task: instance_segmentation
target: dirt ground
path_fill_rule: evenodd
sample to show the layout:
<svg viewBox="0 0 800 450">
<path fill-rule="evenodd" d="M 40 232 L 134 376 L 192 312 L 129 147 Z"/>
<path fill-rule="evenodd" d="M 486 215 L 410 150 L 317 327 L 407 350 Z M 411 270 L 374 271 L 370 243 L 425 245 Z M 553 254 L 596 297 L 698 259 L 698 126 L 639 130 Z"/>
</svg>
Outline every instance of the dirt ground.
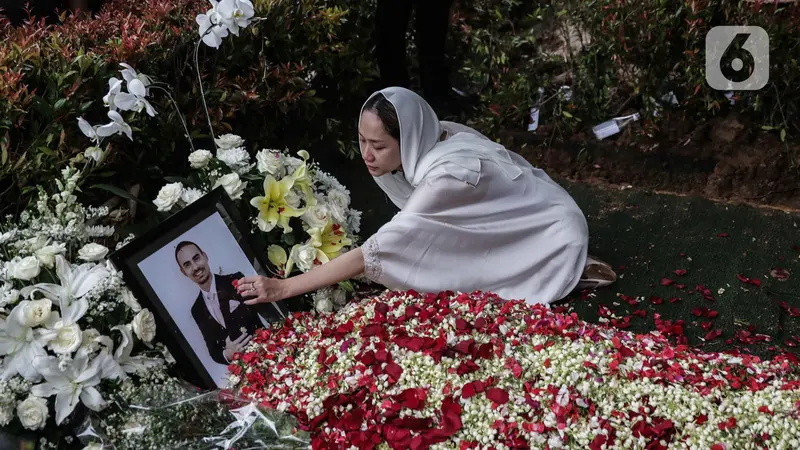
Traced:
<svg viewBox="0 0 800 450">
<path fill-rule="evenodd" d="M 649 138 L 642 126 L 635 124 L 617 135 L 600 142 L 590 132 L 577 134 L 560 143 L 545 146 L 542 139 L 550 132 L 544 125 L 535 133 L 509 131 L 502 133 L 501 139 L 506 146 L 519 152 L 531 162 L 552 174 L 574 181 L 628 185 L 643 189 L 681 194 L 700 195 L 711 199 L 770 206 L 788 210 L 800 210 L 800 160 L 800 142 L 781 142 L 776 132 L 771 134 L 761 131 L 759 126 L 735 115 L 730 115 L 700 125 L 678 118 L 667 118 L 660 132 L 652 133 L 659 138 Z"/>
</svg>

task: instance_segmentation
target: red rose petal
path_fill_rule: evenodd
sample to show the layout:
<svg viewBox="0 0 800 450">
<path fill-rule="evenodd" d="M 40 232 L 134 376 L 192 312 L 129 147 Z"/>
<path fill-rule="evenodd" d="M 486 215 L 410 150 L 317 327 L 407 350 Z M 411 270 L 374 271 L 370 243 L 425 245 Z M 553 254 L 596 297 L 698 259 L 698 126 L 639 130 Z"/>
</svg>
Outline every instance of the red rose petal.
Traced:
<svg viewBox="0 0 800 450">
<path fill-rule="evenodd" d="M 397 364 L 392 362 L 386 365 L 384 370 L 385 372 L 393 382 L 397 382 L 400 378 L 403 372 L 402 368 Z"/>
<path fill-rule="evenodd" d="M 789 279 L 791 274 L 787 269 L 777 268 L 775 268 L 770 271 L 770 276 L 774 279 L 778 280 L 779 281 L 785 281 Z"/>
<path fill-rule="evenodd" d="M 669 286 L 673 284 L 674 282 L 674 281 L 670 279 L 665 277 L 666 278 L 662 278 L 660 281 L 661 286 Z"/>
<path fill-rule="evenodd" d="M 711 331 L 705 335 L 705 339 L 706 341 L 713 340 L 719 337 L 722 333 L 721 329 L 717 329 Z"/>
<path fill-rule="evenodd" d="M 509 400 L 509 395 L 507 391 L 503 389 L 497 388 L 489 388 L 486 392 L 486 397 L 490 400 L 497 404 L 501 405 L 507 403 Z"/>
<path fill-rule="evenodd" d="M 686 269 L 678 269 L 673 272 L 675 275 L 680 277 L 686 275 L 687 271 Z"/>
<path fill-rule="evenodd" d="M 720 233 L 716 236 L 720 237 L 725 238 L 729 237 L 729 234 L 727 233 Z"/>
</svg>

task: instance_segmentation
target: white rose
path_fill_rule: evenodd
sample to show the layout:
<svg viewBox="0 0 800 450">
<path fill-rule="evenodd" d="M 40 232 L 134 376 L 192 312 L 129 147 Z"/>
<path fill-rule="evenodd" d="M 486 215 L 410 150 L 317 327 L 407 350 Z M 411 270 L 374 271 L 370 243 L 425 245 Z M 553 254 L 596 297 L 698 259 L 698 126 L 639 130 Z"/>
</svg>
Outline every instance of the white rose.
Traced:
<svg viewBox="0 0 800 450">
<path fill-rule="evenodd" d="M 240 174 L 244 173 L 252 166 L 248 167 L 250 160 L 250 155 L 242 146 L 229 149 L 218 149 L 216 157 L 234 171 Z"/>
<path fill-rule="evenodd" d="M 66 248 L 65 244 L 61 243 L 53 243 L 42 248 L 36 251 L 35 255 L 43 265 L 47 268 L 52 268 L 55 263 L 55 257 L 57 254 L 61 254 L 65 252 Z"/>
<path fill-rule="evenodd" d="M 109 249 L 102 245 L 94 243 L 89 243 L 84 246 L 78 251 L 78 255 L 79 259 L 86 261 L 99 261 L 103 259 L 108 253 Z"/>
<path fill-rule="evenodd" d="M 215 142 L 218 147 L 225 150 L 230 149 L 244 145 L 244 140 L 240 136 L 232 134 L 226 134 L 215 139 Z"/>
<path fill-rule="evenodd" d="M 25 300 L 19 303 L 14 309 L 20 308 L 22 313 L 20 317 L 21 325 L 32 328 L 39 326 L 46 322 L 50 316 L 52 308 L 52 302 L 48 299 L 41 299 L 39 300 Z"/>
<path fill-rule="evenodd" d="M 240 199 L 245 188 L 246 188 L 247 182 L 242 182 L 237 173 L 230 173 L 219 178 L 215 183 L 212 189 L 216 189 L 217 187 L 222 186 L 231 198 L 231 199 L 236 200 Z"/>
<path fill-rule="evenodd" d="M 122 302 L 127 306 L 134 312 L 138 312 L 142 310 L 142 309 L 139 303 L 132 292 L 127 288 L 123 288 L 121 295 Z"/>
<path fill-rule="evenodd" d="M 191 153 L 188 158 L 191 168 L 200 169 L 206 167 L 212 158 L 213 156 L 210 151 L 201 149 L 202 150 L 197 150 Z"/>
<path fill-rule="evenodd" d="M 1 234 L 0 235 L 0 244 L 3 244 L 7 242 L 12 239 L 15 235 L 16 234 L 16 230 L 10 230 L 12 231 L 5 232 Z"/>
<path fill-rule="evenodd" d="M 310 228 L 323 228 L 328 222 L 328 208 L 323 204 L 317 204 L 309 208 L 308 208 L 301 218 Z"/>
<path fill-rule="evenodd" d="M 56 333 L 54 339 L 49 342 L 49 346 L 55 353 L 64 354 L 70 354 L 76 351 L 81 346 L 82 342 L 83 334 L 79 326 L 75 324 L 68 326 L 64 326 L 62 321 L 58 321 L 54 329 Z"/>
<path fill-rule="evenodd" d="M 156 199 L 153 203 L 157 206 L 158 211 L 168 211 L 181 199 L 181 195 L 183 191 L 183 185 L 178 182 L 168 184 L 162 187 Z"/>
<path fill-rule="evenodd" d="M 299 208 L 302 198 L 295 190 L 296 189 L 291 189 L 284 197 L 288 205 L 293 208 Z"/>
<path fill-rule="evenodd" d="M 38 430 L 44 428 L 49 415 L 49 412 L 47 404 L 45 400 L 41 398 L 33 396 L 31 396 L 17 405 L 17 414 L 20 421 L 24 427 L 30 430 Z"/>
<path fill-rule="evenodd" d="M 8 269 L 8 275 L 9 277 L 27 281 L 32 279 L 39 275 L 41 269 L 39 260 L 34 256 L 30 256 L 10 262 L 10 266 Z"/>
<path fill-rule="evenodd" d="M 322 313 L 329 313 L 333 311 L 333 302 L 328 298 L 320 298 L 315 301 L 315 308 L 317 312 Z"/>
<path fill-rule="evenodd" d="M 194 188 L 186 188 L 181 195 L 181 201 L 187 205 L 191 204 L 202 197 L 204 194 L 204 192 L 198 189 Z"/>
<path fill-rule="evenodd" d="M 293 247 L 290 253 L 290 257 L 298 267 L 304 272 L 311 270 L 314 266 L 314 261 L 316 258 L 317 250 L 312 244 L 301 244 Z"/>
<path fill-rule="evenodd" d="M 340 307 L 345 305 L 347 301 L 347 293 L 342 289 L 334 289 L 331 297 L 335 305 L 340 306 Z"/>
<path fill-rule="evenodd" d="M 256 154 L 257 168 L 260 173 L 267 173 L 274 176 L 281 170 L 283 163 L 281 154 L 273 150 L 263 149 Z"/>
<path fill-rule="evenodd" d="M 135 317 L 132 323 L 132 327 L 135 334 L 144 342 L 150 342 L 155 338 L 156 330 L 156 325 L 154 315 L 146 308 L 140 311 Z"/>
<path fill-rule="evenodd" d="M 102 334 L 97 330 L 93 328 L 92 329 L 84 330 L 82 332 L 82 343 L 79 349 L 85 349 L 87 354 L 92 354 L 99 349 L 101 341 Z"/>
<path fill-rule="evenodd" d="M 328 208 L 331 218 L 332 216 L 333 221 L 343 226 L 346 222 L 346 218 L 345 216 L 346 210 L 343 210 L 340 206 L 333 204 L 328 204 Z"/>
</svg>

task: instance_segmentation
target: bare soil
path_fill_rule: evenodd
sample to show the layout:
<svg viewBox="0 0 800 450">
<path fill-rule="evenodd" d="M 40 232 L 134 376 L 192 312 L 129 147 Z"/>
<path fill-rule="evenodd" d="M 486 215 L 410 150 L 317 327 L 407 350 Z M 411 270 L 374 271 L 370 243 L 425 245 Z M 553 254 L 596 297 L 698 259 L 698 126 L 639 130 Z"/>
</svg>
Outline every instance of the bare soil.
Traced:
<svg viewBox="0 0 800 450">
<path fill-rule="evenodd" d="M 698 195 L 714 200 L 770 206 L 788 210 L 800 210 L 800 166 L 795 158 L 800 154 L 800 145 L 796 142 L 781 142 L 777 134 L 764 132 L 758 126 L 737 115 L 729 115 L 698 125 L 684 119 L 667 117 L 658 130 L 647 130 L 638 123 L 603 141 L 598 141 L 590 130 L 572 135 L 563 141 L 544 145 L 545 138 L 552 132 L 542 125 L 535 133 L 513 130 L 509 130 L 501 134 L 502 141 L 508 148 L 516 150 L 534 164 L 554 175 L 576 181 L 608 183 L 679 194 Z"/>
</svg>

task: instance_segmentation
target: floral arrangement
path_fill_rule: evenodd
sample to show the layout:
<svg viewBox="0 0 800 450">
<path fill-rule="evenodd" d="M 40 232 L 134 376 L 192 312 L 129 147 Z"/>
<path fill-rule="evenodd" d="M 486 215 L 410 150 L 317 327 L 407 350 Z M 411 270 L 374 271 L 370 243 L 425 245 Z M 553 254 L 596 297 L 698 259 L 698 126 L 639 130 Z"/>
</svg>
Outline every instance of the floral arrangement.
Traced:
<svg viewBox="0 0 800 450">
<path fill-rule="evenodd" d="M 61 180 L 56 180 L 59 190 L 50 196 L 40 187 L 39 201 L 16 220 L 10 218 L 0 226 L 0 345 L 0 426 L 39 431 L 53 424 L 57 427 L 67 424 L 71 414 L 78 409 L 100 411 L 107 407 L 118 383 L 144 370 L 164 366 L 169 356 L 164 346 L 153 341 L 156 333 L 154 315 L 146 308 L 142 308 L 123 282 L 121 275 L 104 259 L 110 250 L 103 245 L 114 232 L 113 226 L 93 224 L 108 215 L 108 208 L 85 207 L 78 202 L 75 194 L 81 173 L 73 168 L 66 168 Z"/>
<path fill-rule="evenodd" d="M 351 208 L 349 191 L 334 177 L 320 169 L 317 164 L 309 160 L 309 154 L 304 149 L 297 152 L 298 158 L 286 151 L 262 149 L 255 153 L 255 162 L 242 137 L 229 133 L 216 138 L 209 118 L 209 124 L 215 150 L 195 149 L 188 157 L 192 172 L 178 181 L 169 182 L 159 192 L 153 203 L 160 212 L 173 212 L 189 205 L 211 190 L 222 187 L 232 199 L 255 215 L 252 219 L 253 231 L 262 235 L 266 244 L 264 249 L 275 270 L 274 276 L 289 277 L 294 271 L 306 272 L 339 256 L 357 244 L 361 213 Z M 229 34 L 238 35 L 240 30 L 256 20 L 251 2 L 244 0 L 211 0 L 212 8 L 197 17 L 201 42 L 216 49 Z M 347 293 L 354 289 L 352 282 L 345 282 L 336 287 L 327 287 L 306 296 L 318 312 L 330 312 L 346 303 Z"/>
<path fill-rule="evenodd" d="M 402 449 L 451 448 L 644 449 L 691 448 L 716 450 L 746 448 L 796 448 L 800 439 L 800 380 L 795 359 L 787 354 L 766 362 L 745 354 L 704 353 L 683 345 L 674 346 L 660 333 L 640 335 L 579 321 L 575 316 L 555 313 L 543 305 L 531 305 L 480 292 L 427 294 L 385 291 L 382 295 L 351 304 L 336 313 L 317 317 L 300 313 L 280 329 L 263 329 L 229 370 L 238 393 L 295 416 L 311 434 L 314 448 Z"/>
</svg>

